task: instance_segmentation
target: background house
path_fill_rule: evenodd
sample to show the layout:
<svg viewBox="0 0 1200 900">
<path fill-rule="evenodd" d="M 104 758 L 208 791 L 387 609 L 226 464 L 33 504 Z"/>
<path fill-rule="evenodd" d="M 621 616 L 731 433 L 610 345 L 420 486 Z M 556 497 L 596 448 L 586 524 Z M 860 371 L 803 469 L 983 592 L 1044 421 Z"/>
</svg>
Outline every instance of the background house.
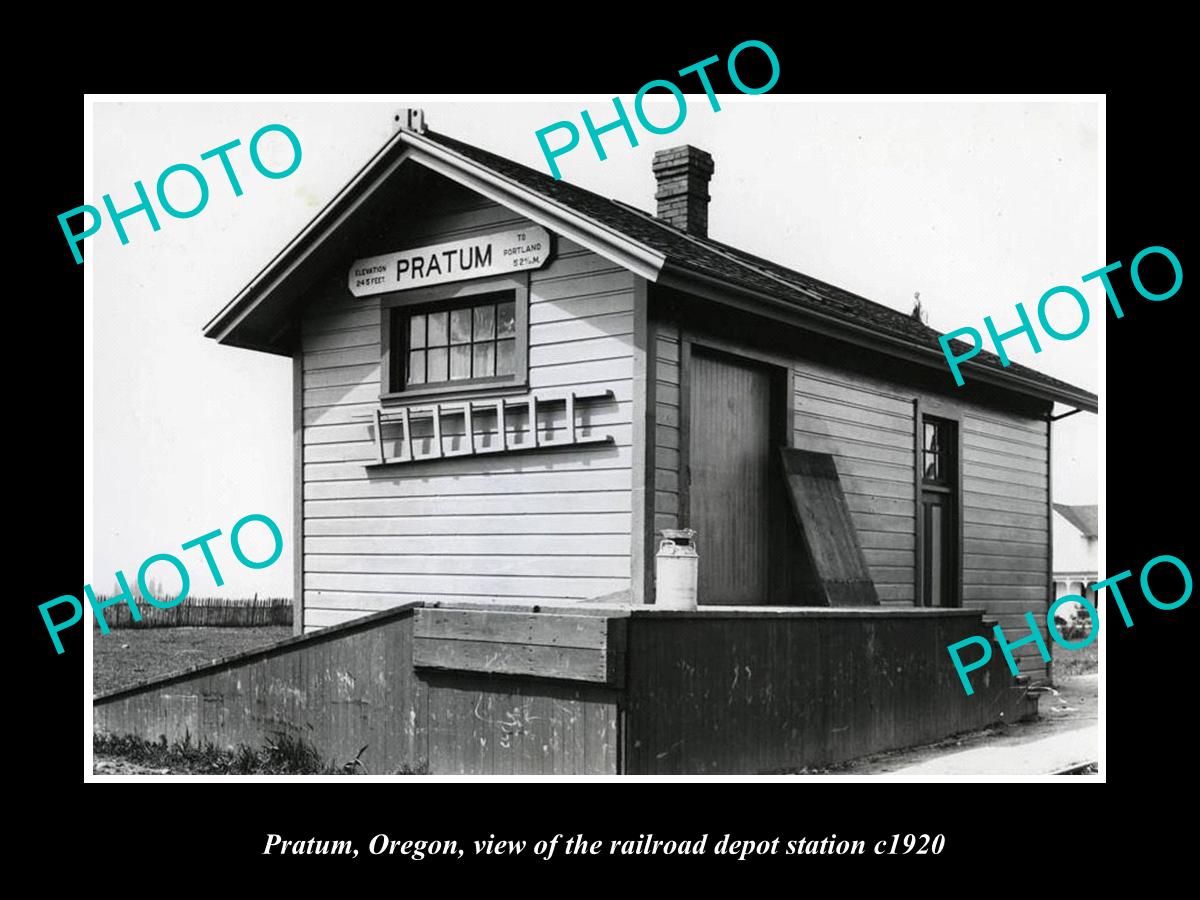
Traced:
<svg viewBox="0 0 1200 900">
<path fill-rule="evenodd" d="M 1054 503 L 1052 522 L 1052 550 L 1054 595 L 1055 599 L 1067 594 L 1083 596 L 1095 604 L 1095 593 L 1091 586 L 1099 580 L 1098 555 L 1098 507 L 1094 505 L 1071 505 Z"/>
</svg>

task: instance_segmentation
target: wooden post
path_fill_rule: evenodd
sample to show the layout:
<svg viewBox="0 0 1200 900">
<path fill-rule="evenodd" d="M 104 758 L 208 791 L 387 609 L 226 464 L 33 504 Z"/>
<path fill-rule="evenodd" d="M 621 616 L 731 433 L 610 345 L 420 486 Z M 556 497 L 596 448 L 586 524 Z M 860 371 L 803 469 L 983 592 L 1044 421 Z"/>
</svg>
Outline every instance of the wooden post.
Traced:
<svg viewBox="0 0 1200 900">
<path fill-rule="evenodd" d="M 924 606 L 924 550 L 923 546 L 924 514 L 922 502 L 923 444 L 923 429 L 920 399 L 915 397 L 913 401 L 914 431 L 914 507 L 915 533 L 914 556 L 915 569 L 914 574 L 914 606 Z"/>
<path fill-rule="evenodd" d="M 440 459 L 443 455 L 441 428 L 440 426 L 441 418 L 441 404 L 435 404 L 433 407 L 433 442 L 435 446 L 435 453 L 433 458 Z"/>
<path fill-rule="evenodd" d="M 293 357 L 293 429 L 294 433 L 293 476 L 293 635 L 303 634 L 304 523 L 304 469 L 303 422 L 303 351 L 298 338 Z"/>
<path fill-rule="evenodd" d="M 386 458 L 384 449 L 382 431 L 382 417 L 380 408 L 374 409 L 374 422 L 376 433 L 376 438 L 378 457 L 378 461 L 381 465 L 386 462 Z"/>
<path fill-rule="evenodd" d="M 403 438 L 401 459 L 404 461 L 412 461 L 414 454 L 411 437 L 411 427 L 408 407 L 404 407 L 401 414 L 402 418 Z"/>
</svg>

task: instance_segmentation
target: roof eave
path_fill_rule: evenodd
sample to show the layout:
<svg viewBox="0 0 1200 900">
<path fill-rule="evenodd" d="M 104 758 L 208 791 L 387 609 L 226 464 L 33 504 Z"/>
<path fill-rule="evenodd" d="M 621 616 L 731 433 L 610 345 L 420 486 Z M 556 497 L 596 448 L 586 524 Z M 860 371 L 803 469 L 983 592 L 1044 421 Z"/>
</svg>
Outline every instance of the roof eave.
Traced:
<svg viewBox="0 0 1200 900">
<path fill-rule="evenodd" d="M 515 210 L 535 222 L 628 269 L 639 276 L 654 282 L 667 259 L 663 254 L 613 228 L 572 209 L 437 143 L 417 133 L 409 133 L 407 137 L 414 150 L 414 160 L 488 198 Z"/>
<path fill-rule="evenodd" d="M 266 267 L 203 327 L 203 335 L 221 343 L 283 353 L 291 352 L 284 348 L 265 348 L 239 335 L 239 327 L 319 245 L 337 230 L 404 162 L 412 160 L 510 209 L 653 282 L 665 261 L 665 256 L 601 223 L 584 216 L 414 132 L 400 130 Z"/>
<path fill-rule="evenodd" d="M 764 313 L 800 324 L 809 329 L 870 349 L 936 369 L 945 369 L 945 358 L 940 349 L 920 347 L 902 339 L 819 312 L 801 308 L 789 302 L 741 284 L 730 282 L 668 262 L 660 272 L 658 283 L 668 287 L 695 292 L 718 302 L 728 299 L 730 293 L 749 299 Z M 1005 389 L 1047 401 L 1058 402 L 1094 413 L 1098 412 L 1098 397 L 1081 389 L 1060 389 L 1030 380 L 1017 373 L 990 369 L 972 362 L 961 366 L 964 376 Z"/>
<path fill-rule="evenodd" d="M 235 336 L 235 329 L 255 307 L 279 285 L 285 275 L 293 270 L 333 229 L 336 224 L 344 220 L 405 158 L 404 131 L 394 135 L 279 253 L 231 300 L 202 328 L 204 336 L 235 346 L 245 346 Z"/>
</svg>

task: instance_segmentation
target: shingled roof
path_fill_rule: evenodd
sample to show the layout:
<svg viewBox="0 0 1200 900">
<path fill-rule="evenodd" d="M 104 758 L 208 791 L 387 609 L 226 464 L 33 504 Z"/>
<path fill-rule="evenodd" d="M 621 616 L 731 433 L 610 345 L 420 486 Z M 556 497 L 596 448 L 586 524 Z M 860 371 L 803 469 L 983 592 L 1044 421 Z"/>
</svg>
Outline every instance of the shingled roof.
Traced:
<svg viewBox="0 0 1200 900">
<path fill-rule="evenodd" d="M 789 268 L 709 238 L 690 235 L 634 207 L 604 197 L 498 155 L 450 137 L 430 131 L 424 136 L 542 195 L 577 210 L 617 230 L 662 253 L 670 264 L 732 284 L 747 286 L 810 311 L 826 313 L 920 347 L 934 348 L 940 356 L 939 332 L 911 316 Z M 973 362 L 1036 382 L 1063 394 L 1083 396 L 1091 400 L 1094 411 L 1096 396 L 1070 384 L 1014 362 L 1005 368 L 996 354 L 983 349 Z M 950 344 L 960 355 L 971 348 L 963 342 L 954 339 Z"/>
<path fill-rule="evenodd" d="M 536 220 L 540 211 L 555 219 L 539 222 L 554 229 L 569 221 L 574 226 L 591 229 L 619 251 L 621 244 L 643 255 L 631 260 L 651 279 L 669 272 L 676 282 L 693 277 L 729 290 L 743 292 L 871 338 L 871 345 L 884 352 L 906 351 L 920 362 L 948 370 L 938 340 L 941 333 L 906 314 L 781 265 L 711 239 L 688 234 L 628 204 L 605 197 L 470 144 L 433 131 L 415 132 L 402 129 L 262 272 L 205 326 L 205 334 L 224 342 L 284 353 L 279 344 L 256 336 L 239 336 L 235 333 L 255 307 L 284 290 L 311 250 L 343 226 L 349 213 L 393 172 L 403 153 L 446 174 L 485 179 L 507 198 L 532 202 L 525 212 Z M 1004 368 L 996 355 L 984 349 L 962 368 L 969 384 L 973 373 L 993 384 L 1093 411 L 1098 407 L 1096 395 L 1015 362 Z M 961 354 L 971 346 L 955 340 L 951 345 Z"/>
</svg>

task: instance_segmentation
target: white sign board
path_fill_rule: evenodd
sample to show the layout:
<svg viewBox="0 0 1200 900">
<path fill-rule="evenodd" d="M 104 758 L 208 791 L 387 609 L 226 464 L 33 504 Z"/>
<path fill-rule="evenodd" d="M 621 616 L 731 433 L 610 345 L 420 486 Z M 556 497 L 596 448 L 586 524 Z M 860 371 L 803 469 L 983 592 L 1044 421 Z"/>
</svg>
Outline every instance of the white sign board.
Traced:
<svg viewBox="0 0 1200 900">
<path fill-rule="evenodd" d="M 348 280 L 349 292 L 358 297 L 538 268 L 548 262 L 550 243 L 548 231 L 538 226 L 531 226 L 526 229 L 493 234 L 356 260 L 351 267 Z"/>
</svg>

